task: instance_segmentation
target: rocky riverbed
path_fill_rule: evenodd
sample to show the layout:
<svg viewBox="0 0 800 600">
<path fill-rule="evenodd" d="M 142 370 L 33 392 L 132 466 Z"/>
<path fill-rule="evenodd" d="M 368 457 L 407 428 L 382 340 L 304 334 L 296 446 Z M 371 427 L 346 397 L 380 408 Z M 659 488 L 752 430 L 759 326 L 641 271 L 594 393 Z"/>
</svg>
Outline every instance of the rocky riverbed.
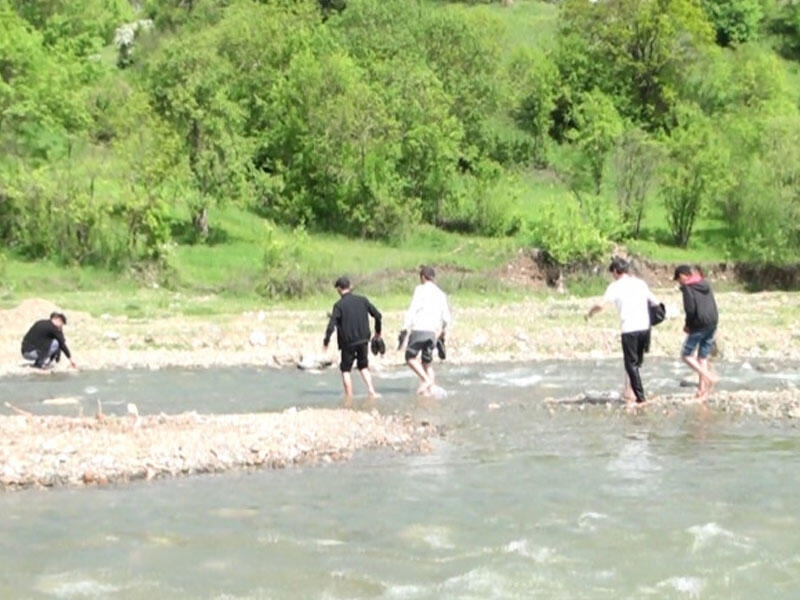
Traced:
<svg viewBox="0 0 800 600">
<path fill-rule="evenodd" d="M 790 419 L 800 421 L 800 390 L 792 388 L 767 391 L 744 390 L 738 391 L 715 391 L 706 401 L 701 401 L 689 394 L 676 394 L 656 395 L 649 398 L 645 406 L 625 403 L 619 394 L 581 394 L 577 396 L 564 398 L 549 398 L 545 404 L 551 410 L 585 410 L 597 407 L 608 410 L 618 410 L 672 414 L 677 411 L 692 407 L 707 409 L 736 416 L 750 416 L 773 420 Z"/>
<path fill-rule="evenodd" d="M 79 368 L 159 368 L 169 366 L 195 366 L 199 367 L 245 365 L 281 367 L 323 361 L 337 363 L 334 349 L 326 356 L 321 354 L 322 337 L 327 321 L 325 310 L 293 310 L 258 308 L 246 313 L 210 316 L 178 315 L 156 319 L 134 319 L 122 314 L 91 315 L 69 306 L 58 306 L 49 300 L 28 299 L 12 309 L 0 310 L 0 375 L 30 373 L 20 355 L 20 342 L 29 325 L 57 308 L 66 312 L 69 320 L 65 333 Z M 502 303 L 489 299 L 477 305 L 460 306 L 457 296 L 449 298 L 455 321 L 448 333 L 448 363 L 471 364 L 561 358 L 565 359 L 619 357 L 619 322 L 613 310 L 605 311 L 587 323 L 583 318 L 593 299 L 564 296 L 534 297 L 518 303 Z M 721 316 L 717 338 L 722 360 L 800 360 L 800 319 L 796 309 L 800 294 L 785 292 L 746 293 L 726 292 L 716 294 Z M 653 290 L 667 306 L 669 319 L 654 329 L 650 356 L 678 356 L 684 336 L 680 294 L 674 287 Z M 402 365 L 403 354 L 394 350 L 396 337 L 402 323 L 402 311 L 384 311 L 384 333 L 389 351 L 384 357 L 371 360 L 374 367 Z"/>
<path fill-rule="evenodd" d="M 388 447 L 415 451 L 426 450 L 437 432 L 429 426 L 393 416 L 347 410 L 302 410 L 275 414 L 146 416 L 79 418 L 14 414 L 12 406 L 0 406 L 0 488 L 93 484 L 222 471 L 234 468 L 281 467 L 291 464 L 344 459 L 361 448 Z M 131 319 L 124 315 L 92 315 L 42 299 L 28 299 L 12 309 L 0 311 L 0 375 L 33 373 L 19 355 L 20 340 L 31 323 L 58 308 L 68 313 L 66 336 L 79 367 L 88 369 L 253 365 L 276 367 L 316 366 L 335 361 L 333 354 L 322 355 L 320 345 L 326 321 L 325 311 L 260 309 L 241 314 L 207 316 L 177 315 L 161 319 Z M 583 317 L 593 300 L 565 297 L 532 298 L 520 303 L 503 304 L 488 300 L 480 305 L 460 307 L 456 298 L 451 298 L 455 322 L 448 335 L 448 363 L 460 364 L 560 359 L 620 357 L 617 315 L 607 311 L 586 324 Z M 800 321 L 796 309 L 798 294 L 781 292 L 753 294 L 729 292 L 717 294 L 721 317 L 718 360 L 748 360 L 754 363 L 800 359 Z M 800 419 L 800 397 L 796 389 L 767 392 L 715 392 L 706 406 L 729 413 Z M 671 288 L 655 291 L 666 304 L 671 318 L 654 330 L 650 356 L 677 357 L 683 337 L 679 293 Z M 375 369 L 402 364 L 402 354 L 393 350 L 393 341 L 403 319 L 400 311 L 384 311 L 384 329 L 390 352 L 370 362 Z M 652 398 L 647 410 L 670 410 L 693 403 L 691 396 Z M 602 399 L 556 399 L 551 407 L 580 411 Z M 55 370 L 67 369 L 63 361 Z"/>
<path fill-rule="evenodd" d="M 240 468 L 281 468 L 290 465 L 345 460 L 360 449 L 387 447 L 402 452 L 426 452 L 438 434 L 437 428 L 426 423 L 416 424 L 408 417 L 380 415 L 375 411 L 309 409 L 303 410 L 289 409 L 279 413 L 220 415 L 182 414 L 178 415 L 69 417 L 22 415 L 0 416 L 0 488 L 11 489 L 39 487 L 94 485 L 219 472 Z"/>
</svg>

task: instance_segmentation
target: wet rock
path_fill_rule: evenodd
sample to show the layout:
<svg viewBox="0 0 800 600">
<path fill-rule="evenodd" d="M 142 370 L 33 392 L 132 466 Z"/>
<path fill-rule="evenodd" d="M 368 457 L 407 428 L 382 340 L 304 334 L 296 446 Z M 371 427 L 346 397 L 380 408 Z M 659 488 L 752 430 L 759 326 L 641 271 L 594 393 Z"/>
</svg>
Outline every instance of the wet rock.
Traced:
<svg viewBox="0 0 800 600">
<path fill-rule="evenodd" d="M 278 367 L 283 367 L 296 365 L 298 361 L 296 357 L 292 354 L 286 353 L 282 353 L 280 354 L 276 354 L 272 357 L 274 365 Z"/>
<path fill-rule="evenodd" d="M 303 370 L 321 370 L 330 367 L 334 362 L 326 356 L 320 355 L 310 355 L 308 356 L 301 356 L 299 361 L 297 363 L 297 368 Z"/>
<path fill-rule="evenodd" d="M 259 330 L 255 330 L 251 332 L 249 338 L 249 342 L 251 346 L 267 346 L 267 339 L 266 335 L 263 331 Z"/>
</svg>

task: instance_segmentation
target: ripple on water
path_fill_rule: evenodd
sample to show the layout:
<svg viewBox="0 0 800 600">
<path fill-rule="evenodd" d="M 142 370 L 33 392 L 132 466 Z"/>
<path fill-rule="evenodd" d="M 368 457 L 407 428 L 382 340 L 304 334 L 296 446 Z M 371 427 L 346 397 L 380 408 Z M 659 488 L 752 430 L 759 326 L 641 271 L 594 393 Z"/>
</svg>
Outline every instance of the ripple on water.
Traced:
<svg viewBox="0 0 800 600">
<path fill-rule="evenodd" d="M 104 598 L 111 594 L 120 591 L 119 587 L 108 583 L 104 583 L 76 572 L 66 572 L 55 574 L 47 575 L 40 578 L 37 583 L 36 588 L 39 592 L 58 598 Z"/>
<path fill-rule="evenodd" d="M 688 598 L 700 598 L 705 585 L 704 580 L 698 577 L 680 576 L 674 576 L 658 583 L 656 586 L 658 590 L 671 589 L 683 595 Z"/>
<path fill-rule="evenodd" d="M 522 374 L 518 371 L 505 372 L 491 373 L 487 374 L 481 379 L 481 383 L 501 387 L 530 387 L 535 385 L 542 381 L 542 376 L 537 374 Z"/>
<path fill-rule="evenodd" d="M 551 564 L 557 561 L 558 557 L 556 550 L 548 547 L 544 547 L 532 548 L 528 539 L 515 540 L 507 544 L 504 548 L 505 553 L 516 554 L 523 557 L 532 559 L 535 563 L 542 564 Z"/>
<path fill-rule="evenodd" d="M 752 541 L 745 536 L 738 535 L 721 527 L 716 523 L 710 522 L 705 524 L 689 527 L 688 532 L 693 536 L 692 551 L 693 554 L 706 549 L 713 544 L 721 544 L 724 546 L 748 550 L 752 549 Z"/>
</svg>

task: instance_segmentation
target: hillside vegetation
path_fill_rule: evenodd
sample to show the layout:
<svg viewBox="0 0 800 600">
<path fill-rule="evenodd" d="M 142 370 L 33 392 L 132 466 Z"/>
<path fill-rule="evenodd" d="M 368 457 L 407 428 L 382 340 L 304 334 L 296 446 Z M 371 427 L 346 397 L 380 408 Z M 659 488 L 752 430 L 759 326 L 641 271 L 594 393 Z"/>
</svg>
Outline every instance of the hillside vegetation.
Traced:
<svg viewBox="0 0 800 600">
<path fill-rule="evenodd" d="M 465 288 L 486 292 L 486 274 L 495 273 L 521 249 L 542 248 L 552 264 L 566 267 L 594 262 L 620 244 L 655 259 L 783 264 L 796 262 L 800 248 L 800 78 L 800 4 L 778 0 L 588 0 L 489 2 L 413 0 L 0 0 L 0 265 L 5 297 L 45 289 L 137 289 L 142 282 L 190 292 L 281 298 L 315 295 L 339 272 L 353 273 L 382 291 L 393 291 L 386 274 L 429 262 L 453 266 Z"/>
</svg>

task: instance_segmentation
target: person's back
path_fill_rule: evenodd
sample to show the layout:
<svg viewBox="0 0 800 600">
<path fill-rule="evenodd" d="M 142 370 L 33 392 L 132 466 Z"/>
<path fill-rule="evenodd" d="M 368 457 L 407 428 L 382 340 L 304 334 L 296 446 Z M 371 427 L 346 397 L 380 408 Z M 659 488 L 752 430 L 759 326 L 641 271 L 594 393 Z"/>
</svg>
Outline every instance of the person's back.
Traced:
<svg viewBox="0 0 800 600">
<path fill-rule="evenodd" d="M 376 312 L 376 330 L 380 330 L 379 322 L 381 318 L 380 314 L 372 305 L 367 298 L 350 292 L 343 295 L 334 306 L 334 314 L 337 318 L 336 328 L 337 332 L 337 341 L 340 348 L 345 348 L 368 342 L 371 335 L 369 320 L 369 315 Z"/>
<path fill-rule="evenodd" d="M 609 284 L 604 296 L 606 302 L 613 303 L 618 310 L 621 324 L 621 331 L 625 333 L 650 329 L 650 320 L 648 308 L 649 302 L 654 300 L 653 296 L 645 282 L 637 277 L 625 274 L 618 279 Z"/>
<path fill-rule="evenodd" d="M 21 351 L 23 354 L 34 350 L 39 350 L 44 351 L 50 347 L 50 341 L 57 338 L 58 329 L 47 319 L 43 319 L 35 322 L 29 329 L 23 338 L 21 345 Z"/>
<path fill-rule="evenodd" d="M 707 281 L 699 276 L 681 286 L 686 316 L 685 325 L 689 331 L 698 331 L 718 327 L 718 311 L 713 292 Z"/>
<path fill-rule="evenodd" d="M 404 329 L 415 331 L 430 331 L 437 332 L 447 325 L 451 319 L 446 294 L 432 281 L 428 280 L 416 286 L 409 309 L 406 314 L 404 325 Z"/>
</svg>

